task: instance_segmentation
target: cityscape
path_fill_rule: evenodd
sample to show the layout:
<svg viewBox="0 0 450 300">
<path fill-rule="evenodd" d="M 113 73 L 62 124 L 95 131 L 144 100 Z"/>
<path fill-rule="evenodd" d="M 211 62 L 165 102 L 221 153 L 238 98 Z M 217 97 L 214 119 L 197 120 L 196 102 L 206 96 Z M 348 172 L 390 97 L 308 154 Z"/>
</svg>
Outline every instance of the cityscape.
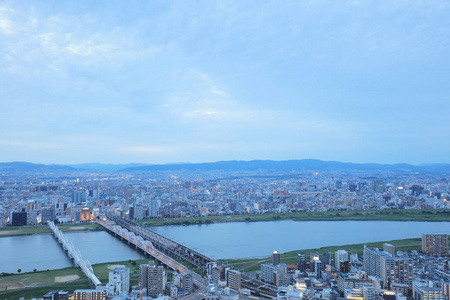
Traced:
<svg viewBox="0 0 450 300">
<path fill-rule="evenodd" d="M 363 0 L 295 0 L 275 1 L 239 0 L 127 1 L 85 0 L 47 1 L 0 0 L 0 300 L 450 300 L 450 121 L 450 34 L 450 2 L 445 0 L 387 1 Z"/>
<path fill-rule="evenodd" d="M 62 288 L 69 283 L 78 284 L 86 288 L 58 289 L 58 285 L 34 299 L 151 299 L 255 299 L 259 298 L 280 299 L 392 299 L 446 299 L 449 287 L 448 234 L 424 232 L 423 221 L 447 221 L 450 213 L 450 182 L 445 173 L 428 174 L 416 172 L 383 170 L 363 171 L 266 170 L 251 171 L 197 170 L 134 172 L 117 172 L 74 169 L 67 172 L 68 167 L 36 171 L 30 163 L 28 171 L 11 169 L 1 175 L 1 239 L 40 234 L 50 234 L 71 261 L 67 267 L 81 269 L 82 275 L 60 275 Z M 327 237 L 324 245 L 337 247 L 334 251 L 298 249 L 304 242 L 296 243 L 297 248 L 287 249 L 296 253 L 285 260 L 274 243 L 272 252 L 262 254 L 254 250 L 247 255 L 230 259 L 233 252 L 225 252 L 222 257 L 213 252 L 202 253 L 201 248 L 191 248 L 165 236 L 158 230 L 159 226 L 184 229 L 194 226 L 206 235 L 205 229 L 223 223 L 269 224 L 292 220 L 299 223 L 328 222 L 334 219 L 337 224 L 349 219 L 361 222 L 372 220 L 388 222 L 388 227 L 402 228 L 389 222 L 419 221 L 415 235 L 405 239 L 398 235 L 391 243 L 387 241 L 374 248 L 370 244 L 338 248 L 344 237 L 335 241 Z M 76 241 L 70 238 L 79 231 L 83 234 L 105 233 L 109 237 L 126 243 L 125 247 L 137 250 L 140 263 L 130 259 L 127 264 L 110 262 L 107 257 L 91 263 L 85 250 L 78 250 L 86 240 Z M 38 267 L 33 269 L 15 270 L 1 273 L 0 284 L 6 300 L 25 288 L 16 277 L 49 272 L 45 266 Z M 107 262 L 107 272 L 101 271 L 103 277 L 97 277 L 95 265 L 100 262 Z M 216 230 L 219 239 L 213 241 L 222 247 L 234 241 L 220 239 L 221 232 Z M 245 257 L 261 257 L 246 267 Z M 441 222 L 428 222 L 437 231 L 442 229 Z M 320 226 L 313 224 L 317 234 L 322 235 Z M 356 243 L 370 242 L 371 238 L 366 237 Z M 104 237 L 97 236 L 97 242 L 103 241 Z M 391 236 L 384 232 L 383 237 Z"/>
</svg>

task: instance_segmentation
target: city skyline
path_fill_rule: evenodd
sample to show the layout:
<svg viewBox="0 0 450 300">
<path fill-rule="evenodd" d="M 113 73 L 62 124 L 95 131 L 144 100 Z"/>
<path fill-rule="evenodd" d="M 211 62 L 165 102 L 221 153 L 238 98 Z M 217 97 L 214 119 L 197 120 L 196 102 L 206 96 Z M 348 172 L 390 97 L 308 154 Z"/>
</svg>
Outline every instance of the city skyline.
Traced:
<svg viewBox="0 0 450 300">
<path fill-rule="evenodd" d="M 410 3 L 365 1 L 321 2 L 310 1 L 278 3 L 228 1 L 215 3 L 192 1 L 177 3 L 153 2 L 137 4 L 81 1 L 60 3 L 55 1 L 31 3 L 24 1 L 1 1 L 0 6 L 0 133 L 1 161 L 28 161 L 36 163 L 76 164 L 89 162 L 112 163 L 165 163 L 265 159 L 281 160 L 309 158 L 330 161 L 349 161 L 357 163 L 449 163 L 448 85 L 450 65 L 449 23 L 450 5 L 447 1 L 417 1 Z"/>
</svg>

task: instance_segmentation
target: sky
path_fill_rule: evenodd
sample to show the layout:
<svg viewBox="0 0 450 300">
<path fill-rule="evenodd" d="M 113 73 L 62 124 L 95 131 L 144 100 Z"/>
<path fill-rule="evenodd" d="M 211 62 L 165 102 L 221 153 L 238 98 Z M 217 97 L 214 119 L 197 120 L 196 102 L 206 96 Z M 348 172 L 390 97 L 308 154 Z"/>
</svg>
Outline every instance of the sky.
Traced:
<svg viewBox="0 0 450 300">
<path fill-rule="evenodd" d="M 187 0 L 183 1 L 78 1 L 0 1 L 0 161 L 19 161 L 66 164 L 93 162 L 110 163 L 162 163 L 265 159 L 280 160 L 304 158 L 353 162 L 398 163 L 450 163 L 450 0 L 385 1 L 240 1 Z"/>
</svg>

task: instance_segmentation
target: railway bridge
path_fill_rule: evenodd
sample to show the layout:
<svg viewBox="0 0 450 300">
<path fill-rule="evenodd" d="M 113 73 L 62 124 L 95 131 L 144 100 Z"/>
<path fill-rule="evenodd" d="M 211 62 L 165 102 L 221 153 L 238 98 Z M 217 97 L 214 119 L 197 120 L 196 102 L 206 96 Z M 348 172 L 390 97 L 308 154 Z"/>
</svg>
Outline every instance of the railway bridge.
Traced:
<svg viewBox="0 0 450 300">
<path fill-rule="evenodd" d="M 188 262 L 198 268 L 202 268 L 206 270 L 208 264 L 212 263 L 218 266 L 222 265 L 221 263 L 198 252 L 174 241 L 155 232 L 135 222 L 123 219 L 108 213 L 107 217 L 119 225 L 116 230 L 117 231 L 119 227 L 126 231 L 125 234 L 131 237 L 129 240 L 139 240 L 141 244 L 143 240 L 149 241 L 153 247 L 153 251 L 158 250 L 158 252 L 168 257 L 170 257 Z M 276 286 L 265 283 L 244 274 L 241 274 L 241 283 L 242 287 L 249 289 L 269 298 L 276 298 L 278 289 Z M 208 284 L 204 278 L 200 281 L 201 277 L 195 272 L 196 277 L 192 277 L 198 281 L 196 282 L 201 282 L 204 287 Z M 99 224 L 103 225 L 104 222 L 99 222 Z"/>
<path fill-rule="evenodd" d="M 97 286 L 101 284 L 100 280 L 95 276 L 91 263 L 87 259 L 83 259 L 79 250 L 74 247 L 73 243 L 68 240 L 67 238 L 52 221 L 48 221 L 48 225 L 51 229 L 55 237 L 61 245 L 66 252 L 69 257 L 74 260 L 75 265 L 81 268 L 84 273 L 95 286 Z"/>
</svg>

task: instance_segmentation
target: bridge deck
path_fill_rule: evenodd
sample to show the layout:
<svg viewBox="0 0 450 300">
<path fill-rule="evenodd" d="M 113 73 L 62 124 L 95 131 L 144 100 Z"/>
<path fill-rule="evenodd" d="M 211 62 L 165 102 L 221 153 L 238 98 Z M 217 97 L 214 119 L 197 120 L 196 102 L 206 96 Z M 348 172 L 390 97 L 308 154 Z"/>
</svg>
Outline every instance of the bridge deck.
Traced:
<svg viewBox="0 0 450 300">
<path fill-rule="evenodd" d="M 129 242 L 135 246 L 156 259 L 166 265 L 172 269 L 177 271 L 183 274 L 188 274 L 192 275 L 194 282 L 197 286 L 206 288 L 207 283 L 206 280 L 199 275 L 167 255 L 156 249 L 155 249 L 151 243 L 146 243 L 140 236 L 136 236 L 134 233 L 124 229 L 119 226 L 114 226 L 107 222 L 103 221 L 97 221 L 98 225 L 99 224 L 109 231 L 116 234 Z"/>
</svg>

